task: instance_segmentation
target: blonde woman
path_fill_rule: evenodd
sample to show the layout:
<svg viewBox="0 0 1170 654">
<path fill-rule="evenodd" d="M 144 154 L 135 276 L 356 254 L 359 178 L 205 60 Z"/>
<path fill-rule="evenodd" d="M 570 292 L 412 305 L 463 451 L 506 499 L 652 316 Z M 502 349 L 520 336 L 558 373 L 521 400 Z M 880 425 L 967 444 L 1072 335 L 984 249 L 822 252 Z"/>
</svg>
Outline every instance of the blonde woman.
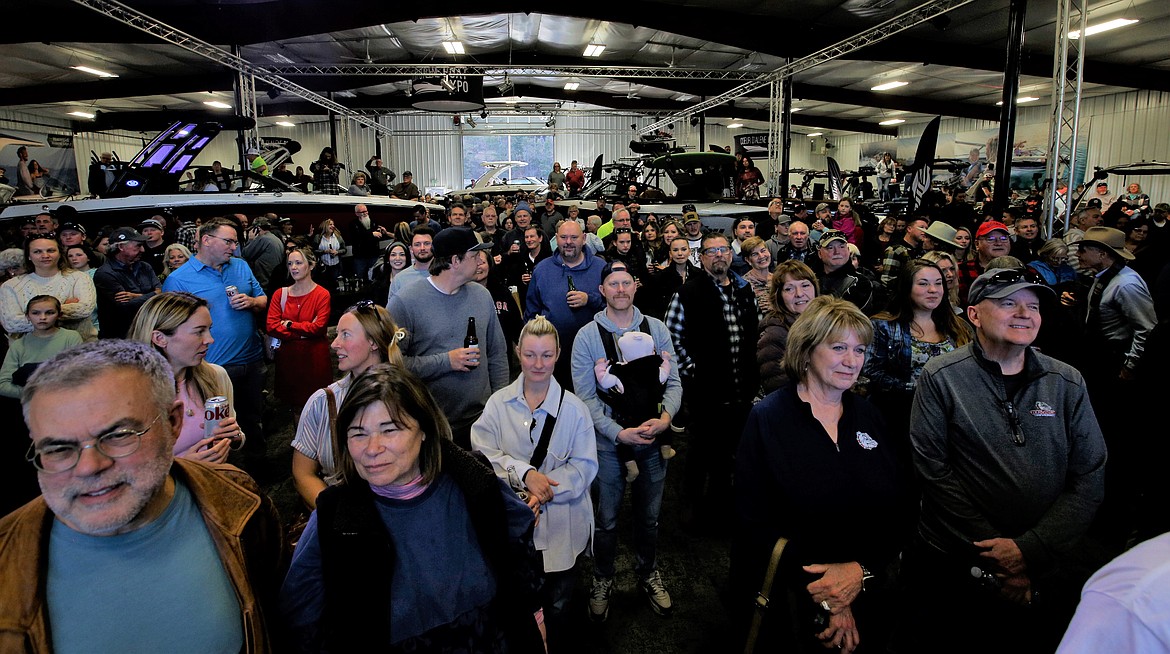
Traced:
<svg viewBox="0 0 1170 654">
<path fill-rule="evenodd" d="M 337 325 L 337 335 L 330 346 L 338 358 L 338 370 L 344 375 L 341 379 L 313 393 L 304 406 L 293 442 L 292 472 L 295 486 L 308 508 L 315 509 L 317 495 L 329 485 L 336 484 L 340 479 L 332 444 L 333 433 L 336 423 L 337 407 L 341 406 L 354 379 L 373 366 L 384 363 L 402 366 L 402 354 L 397 343 L 404 335 L 385 308 L 366 300 L 349 308 L 340 318 Z"/>
<path fill-rule="evenodd" d="M 345 252 L 346 246 L 344 241 L 333 220 L 327 218 L 320 223 L 315 241 L 315 249 L 320 258 L 319 277 L 329 283 L 331 287 L 335 286 L 337 278 L 341 276 L 342 270 L 340 255 Z"/>
<path fill-rule="evenodd" d="M 166 358 L 174 371 L 179 399 L 183 402 L 183 426 L 173 448 L 175 456 L 211 463 L 221 463 L 227 459 L 229 449 L 242 447 L 245 437 L 236 422 L 233 385 L 224 368 L 205 360 L 207 348 L 215 340 L 211 335 L 212 320 L 207 301 L 189 293 L 172 291 L 158 294 L 142 305 L 132 321 L 127 338 L 150 344 Z M 214 397 L 226 397 L 228 404 L 229 417 L 221 421 L 209 438 L 205 436 L 205 400 Z"/>
</svg>

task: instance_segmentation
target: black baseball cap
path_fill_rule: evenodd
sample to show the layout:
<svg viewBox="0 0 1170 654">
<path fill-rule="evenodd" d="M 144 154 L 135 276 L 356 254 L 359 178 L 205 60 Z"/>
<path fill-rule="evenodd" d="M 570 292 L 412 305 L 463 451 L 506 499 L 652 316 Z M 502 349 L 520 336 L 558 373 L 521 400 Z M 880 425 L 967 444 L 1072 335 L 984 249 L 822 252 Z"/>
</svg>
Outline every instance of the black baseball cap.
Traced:
<svg viewBox="0 0 1170 654">
<path fill-rule="evenodd" d="M 109 243 L 121 243 L 134 241 L 139 242 L 146 242 L 148 239 L 132 227 L 121 227 L 116 229 L 109 235 Z"/>
<path fill-rule="evenodd" d="M 479 242 L 472 229 L 464 227 L 447 227 L 433 237 L 433 255 L 437 257 L 461 256 L 472 251 L 491 249 L 493 245 L 492 241 Z"/>
</svg>

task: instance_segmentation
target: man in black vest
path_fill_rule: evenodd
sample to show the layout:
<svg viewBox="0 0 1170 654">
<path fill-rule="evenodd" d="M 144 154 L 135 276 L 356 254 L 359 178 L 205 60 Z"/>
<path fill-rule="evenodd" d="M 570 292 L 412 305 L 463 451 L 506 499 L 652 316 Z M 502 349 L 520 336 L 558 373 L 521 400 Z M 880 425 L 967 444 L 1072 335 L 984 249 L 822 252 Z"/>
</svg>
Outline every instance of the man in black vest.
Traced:
<svg viewBox="0 0 1170 654">
<path fill-rule="evenodd" d="M 670 302 L 665 321 L 670 330 L 684 387 L 684 399 L 690 403 L 692 450 L 689 454 L 685 474 L 685 494 L 684 523 L 693 521 L 696 511 L 712 517 L 729 515 L 726 509 L 731 505 L 731 473 L 734 454 L 757 388 L 758 371 L 755 357 L 758 322 L 755 295 L 747 281 L 730 270 L 732 252 L 729 238 L 721 233 L 710 233 L 703 237 L 700 250 L 701 264 L 707 275 L 691 275 Z"/>
</svg>

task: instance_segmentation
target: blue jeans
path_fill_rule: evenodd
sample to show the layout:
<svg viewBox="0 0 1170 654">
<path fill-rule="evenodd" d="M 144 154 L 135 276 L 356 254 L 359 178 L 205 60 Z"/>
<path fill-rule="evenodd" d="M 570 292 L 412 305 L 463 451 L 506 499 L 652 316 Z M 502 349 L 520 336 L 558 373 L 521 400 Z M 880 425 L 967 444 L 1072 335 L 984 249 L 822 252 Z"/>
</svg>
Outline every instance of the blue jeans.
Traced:
<svg viewBox="0 0 1170 654">
<path fill-rule="evenodd" d="M 632 504 L 636 513 L 634 523 L 634 538 L 635 570 L 640 580 L 656 569 L 656 549 L 659 518 L 668 463 L 661 456 L 658 443 L 648 445 L 635 447 L 634 454 L 640 473 L 632 485 Z M 593 486 L 596 497 L 596 508 L 594 542 L 594 575 L 607 579 L 615 576 L 615 562 L 618 538 L 617 521 L 626 485 L 624 467 L 614 450 L 609 448 L 598 448 L 598 473 Z"/>
</svg>

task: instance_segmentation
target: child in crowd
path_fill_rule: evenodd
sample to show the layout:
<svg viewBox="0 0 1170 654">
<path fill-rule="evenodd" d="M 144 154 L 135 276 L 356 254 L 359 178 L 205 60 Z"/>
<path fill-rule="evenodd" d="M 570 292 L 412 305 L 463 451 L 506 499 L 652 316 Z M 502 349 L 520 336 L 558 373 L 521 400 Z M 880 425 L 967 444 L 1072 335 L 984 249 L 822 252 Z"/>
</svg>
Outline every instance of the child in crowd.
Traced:
<svg viewBox="0 0 1170 654">
<path fill-rule="evenodd" d="M 66 349 L 83 343 L 79 332 L 57 327 L 61 309 L 60 301 L 55 297 L 48 295 L 37 295 L 30 299 L 26 306 L 25 315 L 33 326 L 33 330 L 22 338 L 12 341 L 0 371 L 0 395 L 12 398 L 19 398 L 24 385 L 38 365 Z"/>
</svg>

